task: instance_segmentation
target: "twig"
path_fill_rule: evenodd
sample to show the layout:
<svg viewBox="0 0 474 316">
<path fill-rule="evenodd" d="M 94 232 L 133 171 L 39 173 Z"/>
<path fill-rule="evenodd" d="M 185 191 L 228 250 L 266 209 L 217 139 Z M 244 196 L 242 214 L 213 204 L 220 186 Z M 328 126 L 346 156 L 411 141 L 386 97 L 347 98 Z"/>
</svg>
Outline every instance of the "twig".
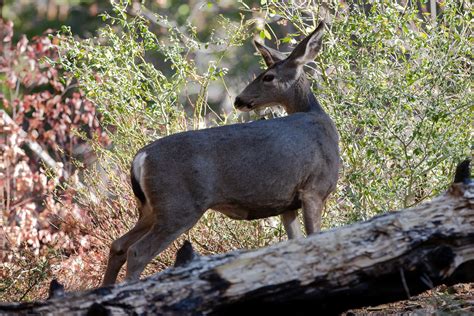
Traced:
<svg viewBox="0 0 474 316">
<path fill-rule="evenodd" d="M 409 299 L 411 299 L 411 297 L 407 283 L 405 277 L 404 273 L 403 268 L 401 268 L 399 269 L 402 282 L 402 283 L 404 287 L 405 292 L 406 292 L 408 300 Z"/>
</svg>

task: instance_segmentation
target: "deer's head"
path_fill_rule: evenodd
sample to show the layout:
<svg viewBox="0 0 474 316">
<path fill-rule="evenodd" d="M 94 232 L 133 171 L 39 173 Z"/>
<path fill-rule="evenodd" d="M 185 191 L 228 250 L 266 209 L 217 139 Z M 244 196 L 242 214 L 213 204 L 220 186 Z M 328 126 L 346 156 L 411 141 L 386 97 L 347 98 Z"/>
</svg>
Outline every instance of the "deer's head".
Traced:
<svg viewBox="0 0 474 316">
<path fill-rule="evenodd" d="M 324 22 L 320 22 L 317 28 L 308 36 L 298 44 L 288 57 L 276 50 L 265 46 L 257 42 L 253 42 L 261 54 L 268 68 L 263 72 L 238 95 L 235 100 L 235 107 L 242 111 L 249 111 L 278 104 L 283 105 L 288 113 L 304 111 L 303 105 L 294 104 L 304 102 L 310 88 L 310 84 L 303 70 L 304 65 L 313 60 L 321 48 L 322 42 L 322 36 L 324 28 Z"/>
</svg>

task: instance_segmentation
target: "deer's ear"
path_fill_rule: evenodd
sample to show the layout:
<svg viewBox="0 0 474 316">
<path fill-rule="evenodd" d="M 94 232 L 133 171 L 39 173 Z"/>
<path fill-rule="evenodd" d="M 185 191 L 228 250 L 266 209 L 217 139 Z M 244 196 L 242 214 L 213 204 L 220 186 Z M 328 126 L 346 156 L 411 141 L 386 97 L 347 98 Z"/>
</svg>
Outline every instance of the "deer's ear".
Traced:
<svg viewBox="0 0 474 316">
<path fill-rule="evenodd" d="M 322 37 L 324 30 L 325 22 L 321 21 L 315 30 L 302 41 L 298 44 L 288 58 L 288 60 L 298 65 L 303 65 L 313 60 L 321 48 L 322 44 Z"/>
<path fill-rule="evenodd" d="M 268 68 L 269 67 L 273 65 L 273 64 L 286 58 L 287 57 L 280 52 L 274 49 L 268 47 L 255 41 L 254 42 L 255 46 L 262 56 Z"/>
</svg>

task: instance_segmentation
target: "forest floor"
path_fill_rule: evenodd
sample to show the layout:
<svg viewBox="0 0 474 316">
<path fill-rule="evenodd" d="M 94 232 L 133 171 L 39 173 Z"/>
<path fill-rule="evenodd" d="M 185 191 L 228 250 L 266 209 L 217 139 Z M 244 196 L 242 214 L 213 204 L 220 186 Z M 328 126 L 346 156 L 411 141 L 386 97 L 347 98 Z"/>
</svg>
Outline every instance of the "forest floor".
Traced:
<svg viewBox="0 0 474 316">
<path fill-rule="evenodd" d="M 407 300 L 388 304 L 384 304 L 373 307 L 368 307 L 360 309 L 347 311 L 343 315 L 349 316 L 350 315 L 419 315 L 474 315 L 474 283 L 460 284 L 452 286 L 440 286 L 432 290 L 423 293 Z"/>
</svg>

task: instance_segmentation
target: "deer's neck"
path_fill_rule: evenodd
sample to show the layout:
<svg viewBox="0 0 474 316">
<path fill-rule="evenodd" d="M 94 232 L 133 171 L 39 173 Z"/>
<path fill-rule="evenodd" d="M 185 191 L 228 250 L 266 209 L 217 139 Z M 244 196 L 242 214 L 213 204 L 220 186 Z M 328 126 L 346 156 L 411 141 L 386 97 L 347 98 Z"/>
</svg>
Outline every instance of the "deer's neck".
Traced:
<svg viewBox="0 0 474 316">
<path fill-rule="evenodd" d="M 299 112 L 306 112 L 325 113 L 323 109 L 317 100 L 311 89 L 310 85 L 308 81 L 303 79 L 296 83 L 296 87 L 294 90 L 294 96 L 291 100 L 286 106 L 286 110 L 288 114 Z"/>
</svg>

